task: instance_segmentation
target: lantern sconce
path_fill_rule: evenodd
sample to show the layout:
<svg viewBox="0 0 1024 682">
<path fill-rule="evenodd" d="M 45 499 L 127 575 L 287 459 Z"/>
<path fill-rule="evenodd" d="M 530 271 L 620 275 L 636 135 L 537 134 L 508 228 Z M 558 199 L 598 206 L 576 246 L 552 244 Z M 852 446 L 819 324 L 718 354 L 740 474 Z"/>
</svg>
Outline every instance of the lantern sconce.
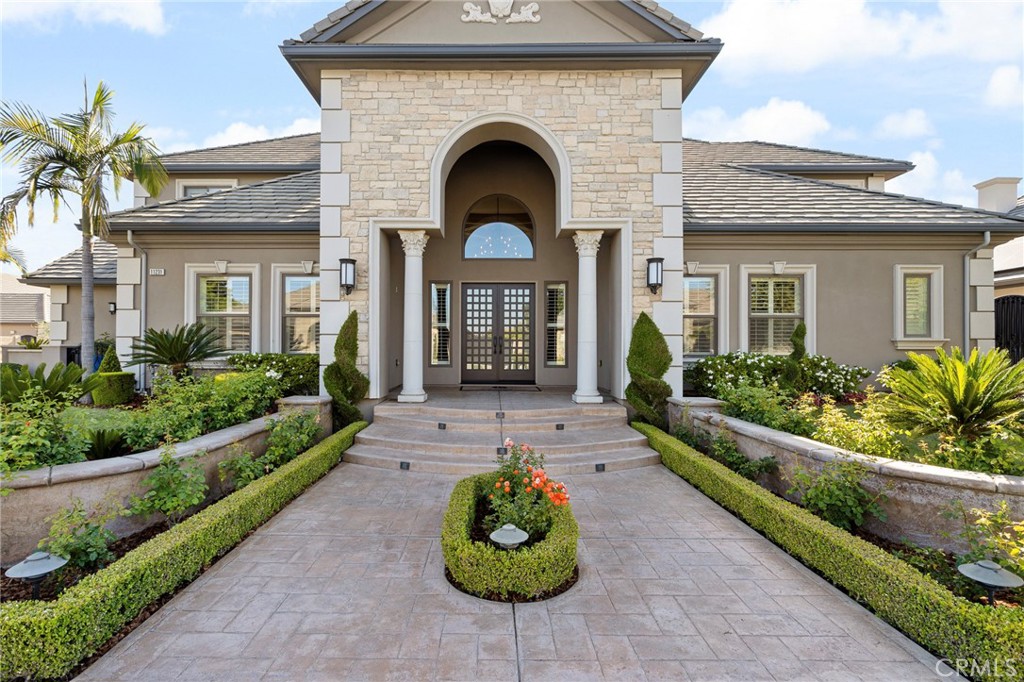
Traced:
<svg viewBox="0 0 1024 682">
<path fill-rule="evenodd" d="M 116 306 L 116 302 L 112 301 L 108 303 L 108 310 L 111 315 L 115 315 L 116 313 L 117 308 Z"/>
<path fill-rule="evenodd" d="M 342 258 L 340 261 L 340 272 L 339 283 L 345 290 L 346 295 L 350 295 L 356 284 L 356 260 L 349 258 Z"/>
<path fill-rule="evenodd" d="M 663 283 L 663 266 L 664 258 L 653 257 L 647 259 L 647 285 L 653 294 L 657 294 Z"/>
</svg>

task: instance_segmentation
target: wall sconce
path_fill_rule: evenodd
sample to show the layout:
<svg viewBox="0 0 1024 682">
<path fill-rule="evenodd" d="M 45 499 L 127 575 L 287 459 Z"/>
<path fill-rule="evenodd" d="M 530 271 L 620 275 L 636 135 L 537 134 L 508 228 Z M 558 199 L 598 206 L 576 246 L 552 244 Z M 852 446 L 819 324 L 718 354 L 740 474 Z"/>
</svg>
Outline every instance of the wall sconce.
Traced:
<svg viewBox="0 0 1024 682">
<path fill-rule="evenodd" d="M 108 302 L 108 310 L 111 315 L 115 315 L 116 313 L 117 308 L 116 306 L 116 302 L 110 301 L 112 302 Z"/>
<path fill-rule="evenodd" d="M 342 258 L 340 261 L 340 271 L 339 282 L 340 286 L 344 288 L 347 295 L 351 294 L 356 282 L 356 260 L 349 258 Z"/>
<path fill-rule="evenodd" d="M 663 284 L 663 258 L 652 257 L 647 259 L 647 284 L 653 294 L 656 294 Z"/>
</svg>

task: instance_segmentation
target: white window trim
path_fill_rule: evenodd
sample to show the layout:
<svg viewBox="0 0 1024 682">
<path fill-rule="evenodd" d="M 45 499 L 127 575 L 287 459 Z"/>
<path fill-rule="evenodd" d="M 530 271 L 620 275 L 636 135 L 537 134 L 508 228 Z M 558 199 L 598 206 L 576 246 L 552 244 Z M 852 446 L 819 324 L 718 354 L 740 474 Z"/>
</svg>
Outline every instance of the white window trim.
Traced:
<svg viewBox="0 0 1024 682">
<path fill-rule="evenodd" d="M 893 289 L 894 333 L 892 341 L 898 350 L 932 350 L 937 346 L 947 343 L 944 333 L 943 294 L 943 281 L 944 269 L 942 265 L 919 265 L 895 264 L 893 271 Z M 930 337 L 905 337 L 904 320 L 904 303 L 903 280 L 906 275 L 927 275 L 931 278 L 930 287 Z"/>
<path fill-rule="evenodd" d="M 219 270 L 216 263 L 185 263 L 185 322 L 191 324 L 197 322 L 197 285 L 198 277 L 202 275 L 249 275 L 251 279 L 250 289 L 251 293 L 250 308 L 251 324 L 251 347 L 249 352 L 262 352 L 260 333 L 261 327 L 261 281 L 260 277 L 261 269 L 261 264 L 245 264 L 227 263 L 225 271 Z"/>
<path fill-rule="evenodd" d="M 318 264 L 314 264 L 312 272 L 307 272 L 301 263 L 291 263 L 287 264 L 271 264 L 271 295 L 270 318 L 272 322 L 270 332 L 270 353 L 284 353 L 283 346 L 283 280 L 285 275 L 291 275 L 320 276 L 320 269 Z"/>
<path fill-rule="evenodd" d="M 190 178 L 188 179 L 177 179 L 175 182 L 175 199 L 181 199 L 185 198 L 185 188 L 192 187 L 198 186 L 203 187 L 220 187 L 226 189 L 233 189 L 238 187 L 238 180 L 225 178 L 217 179 L 210 179 Z"/>
<path fill-rule="evenodd" d="M 759 265 L 740 265 L 739 320 L 739 350 L 749 352 L 749 279 L 753 275 L 803 276 L 804 295 L 803 300 L 804 311 L 803 320 L 807 330 L 805 340 L 806 352 L 811 355 L 816 354 L 816 264 L 790 264 L 786 263 L 782 272 L 777 272 L 773 264 Z"/>
<path fill-rule="evenodd" d="M 716 276 L 716 299 L 715 303 L 717 315 L 717 354 L 721 355 L 729 353 L 729 283 L 730 265 L 717 265 L 700 263 L 694 271 L 685 270 L 683 276 Z M 692 365 L 707 355 L 683 355 L 683 366 Z"/>
</svg>

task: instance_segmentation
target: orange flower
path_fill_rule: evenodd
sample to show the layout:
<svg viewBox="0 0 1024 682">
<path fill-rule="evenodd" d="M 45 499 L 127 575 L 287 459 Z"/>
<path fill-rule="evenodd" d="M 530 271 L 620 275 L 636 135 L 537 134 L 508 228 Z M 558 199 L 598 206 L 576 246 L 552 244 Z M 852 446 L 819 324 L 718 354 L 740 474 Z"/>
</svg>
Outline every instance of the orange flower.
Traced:
<svg viewBox="0 0 1024 682">
<path fill-rule="evenodd" d="M 526 493 L 529 493 L 533 491 L 533 488 L 528 486 L 525 490 Z"/>
<path fill-rule="evenodd" d="M 520 471 L 517 469 L 513 471 L 514 476 L 515 475 L 519 475 Z"/>
<path fill-rule="evenodd" d="M 495 487 L 496 489 L 501 487 L 501 482 L 499 481 L 500 482 L 496 482 Z"/>
</svg>

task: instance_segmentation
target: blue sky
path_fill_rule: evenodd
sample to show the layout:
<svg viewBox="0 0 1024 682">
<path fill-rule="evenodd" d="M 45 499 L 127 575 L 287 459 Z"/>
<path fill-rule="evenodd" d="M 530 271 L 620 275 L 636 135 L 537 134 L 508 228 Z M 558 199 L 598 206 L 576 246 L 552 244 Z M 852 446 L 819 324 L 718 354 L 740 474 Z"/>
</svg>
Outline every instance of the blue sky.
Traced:
<svg viewBox="0 0 1024 682">
<path fill-rule="evenodd" d="M 915 161 L 919 169 L 888 186 L 893 191 L 971 205 L 977 200 L 972 185 L 993 176 L 1024 176 L 1024 0 L 953 2 L 871 2 L 864 0 L 727 0 L 711 2 L 663 2 L 664 6 L 705 33 L 725 40 L 726 48 L 684 105 L 686 134 L 707 139 L 762 139 Z M 118 121 L 141 120 L 165 152 L 318 130 L 318 107 L 278 52 L 281 40 L 296 36 L 343 2 L 180 2 L 153 0 L 126 2 L 2 1 L 0 22 L 2 97 L 25 102 L 51 115 L 75 109 L 82 100 L 82 81 L 106 80 L 115 90 Z M 55 227 L 45 206 L 39 206 L 35 228 L 22 227 L 16 240 L 34 269 L 76 247 L 73 210 L 64 209 Z M 6 195 L 17 176 L 4 167 L 0 182 Z M 130 187 L 116 205 L 130 205 Z"/>
</svg>

